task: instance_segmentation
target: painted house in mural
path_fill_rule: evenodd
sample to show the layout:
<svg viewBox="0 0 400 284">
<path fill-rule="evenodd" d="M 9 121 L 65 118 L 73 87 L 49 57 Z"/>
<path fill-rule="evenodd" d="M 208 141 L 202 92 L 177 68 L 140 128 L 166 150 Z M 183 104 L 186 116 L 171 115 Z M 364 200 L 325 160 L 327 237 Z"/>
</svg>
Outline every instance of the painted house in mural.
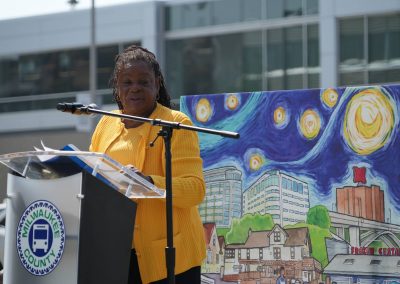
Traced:
<svg viewBox="0 0 400 284">
<path fill-rule="evenodd" d="M 262 231 L 254 232 L 250 231 L 247 240 L 242 244 L 230 244 L 225 247 L 225 257 L 222 275 L 224 281 L 240 281 L 240 283 L 271 283 L 275 284 L 280 272 L 281 267 L 285 267 L 285 276 L 288 282 L 286 283 L 297 282 L 318 283 L 321 279 L 322 270 L 321 265 L 318 261 L 311 257 L 312 248 L 308 228 L 303 228 L 283 229 L 278 223 L 269 231 Z"/>
<path fill-rule="evenodd" d="M 222 167 L 204 171 L 204 176 L 206 187 L 206 195 L 204 201 L 199 207 L 199 212 L 202 219 L 203 223 L 208 223 L 213 222 L 219 227 L 226 228 L 230 227 L 232 218 L 240 218 L 242 214 L 242 173 L 234 167 L 230 166 Z"/>
<path fill-rule="evenodd" d="M 308 210 L 310 206 L 308 184 L 294 177 L 279 171 L 272 170 L 265 173 L 246 189 L 243 194 L 243 214 L 251 213 L 270 214 L 272 217 L 274 222 L 283 226 L 300 222 L 305 222 Z"/>
<path fill-rule="evenodd" d="M 331 283 L 342 284 L 350 284 L 354 283 L 363 284 L 377 283 L 382 284 L 395 284 L 400 283 L 400 256 L 358 255 L 336 255 L 324 270 L 324 274 L 329 277 Z"/>
<path fill-rule="evenodd" d="M 220 268 L 223 262 L 223 256 L 220 240 L 217 234 L 216 227 L 215 223 L 204 223 L 203 225 L 205 237 L 207 253 L 206 259 L 203 261 L 202 268 L 202 273 L 220 273 Z"/>
</svg>

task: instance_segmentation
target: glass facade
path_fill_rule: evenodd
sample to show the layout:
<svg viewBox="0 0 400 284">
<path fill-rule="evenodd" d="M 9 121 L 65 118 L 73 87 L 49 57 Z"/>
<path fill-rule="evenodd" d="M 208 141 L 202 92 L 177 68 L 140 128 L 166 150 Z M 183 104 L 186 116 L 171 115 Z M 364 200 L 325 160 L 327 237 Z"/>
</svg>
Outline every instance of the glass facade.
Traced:
<svg viewBox="0 0 400 284">
<path fill-rule="evenodd" d="M 182 95 L 203 94 L 227 92 L 312 88 L 319 86 L 319 57 L 318 24 L 312 24 L 281 28 L 211 36 L 166 40 L 166 68 L 167 82 L 173 98 L 177 98 Z M 262 40 L 266 34 L 266 43 Z"/>
<path fill-rule="evenodd" d="M 239 218 L 242 214 L 242 197 L 241 193 L 242 189 L 241 182 L 241 172 L 232 167 L 225 167 L 206 171 L 205 171 L 204 176 L 206 184 L 206 195 L 204 201 L 199 206 L 199 212 L 203 222 L 214 222 L 221 227 L 230 227 L 232 218 Z"/>
<path fill-rule="evenodd" d="M 177 5 L 171 5 L 166 7 L 166 21 L 165 25 L 167 31 L 177 30 L 198 27 L 245 22 L 257 20 L 276 19 L 294 16 L 313 15 L 318 13 L 318 0 L 219 0 L 217 1 L 198 1 L 193 3 L 189 3 Z M 229 13 L 226 11 L 229 6 Z"/>
<path fill-rule="evenodd" d="M 61 50 L 42 53 L 28 54 L 22 54 L 18 56 L 6 57 L 0 58 L 0 98 L 4 98 L 25 96 L 84 91 L 89 90 L 89 48 L 76 48 L 78 49 Z M 99 46 L 97 49 L 97 89 L 107 89 L 109 85 L 108 83 L 114 67 L 114 58 L 122 48 L 129 44 L 113 44 L 115 45 Z M 54 103 L 50 103 L 48 99 L 40 101 L 32 102 L 25 105 L 23 109 L 54 108 Z M 9 111 L 22 110 L 17 104 L 1 104 L 1 111 Z"/>
<path fill-rule="evenodd" d="M 172 97 L 177 98 L 183 94 L 187 95 L 203 93 L 235 92 L 239 90 L 261 90 L 261 32 L 255 32 L 253 33 L 240 33 L 217 36 L 204 37 L 167 41 L 166 48 L 166 69 L 167 81 Z"/>
<path fill-rule="evenodd" d="M 352 85 L 372 83 L 372 84 L 387 83 L 395 83 L 400 81 L 400 13 L 389 15 L 367 16 L 340 20 L 339 24 L 340 42 L 339 85 Z"/>
</svg>

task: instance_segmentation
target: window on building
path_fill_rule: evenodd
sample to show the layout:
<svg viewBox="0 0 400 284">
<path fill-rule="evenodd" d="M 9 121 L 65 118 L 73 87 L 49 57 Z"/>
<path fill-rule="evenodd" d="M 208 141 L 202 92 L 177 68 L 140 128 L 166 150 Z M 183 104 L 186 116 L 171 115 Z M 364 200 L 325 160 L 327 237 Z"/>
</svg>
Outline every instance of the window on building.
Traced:
<svg viewBox="0 0 400 284">
<path fill-rule="evenodd" d="M 246 254 L 248 261 L 250 258 L 250 249 L 247 249 Z"/>
<path fill-rule="evenodd" d="M 305 14 L 310 15 L 317 14 L 319 10 L 319 0 L 306 0 L 306 5 L 305 10 L 306 10 Z"/>
<path fill-rule="evenodd" d="M 227 249 L 226 248 L 225 253 L 226 258 L 234 258 L 235 256 L 235 250 L 233 249 Z"/>
<path fill-rule="evenodd" d="M 292 181 L 292 189 L 294 192 L 298 192 L 298 183 L 294 181 Z"/>
<path fill-rule="evenodd" d="M 353 265 L 355 260 L 356 259 L 345 259 L 343 263 L 349 265 Z"/>
<path fill-rule="evenodd" d="M 274 231 L 274 242 L 280 242 L 281 240 L 281 232 L 277 231 Z"/>
<path fill-rule="evenodd" d="M 185 4 L 181 6 L 176 6 L 177 9 L 180 9 L 180 20 L 181 18 L 180 27 L 183 28 L 207 26 L 212 24 L 212 17 L 211 13 L 212 9 L 212 3 L 208 1 L 201 1 L 201 2 Z"/>
<path fill-rule="evenodd" d="M 341 68 L 345 69 L 345 70 L 351 67 L 362 67 L 365 63 L 364 44 L 363 46 L 364 38 L 364 19 L 362 17 L 358 18 L 345 20 L 340 21 L 339 27 L 340 39 L 340 58 Z"/>
<path fill-rule="evenodd" d="M 320 58 L 319 53 L 320 55 L 319 48 L 319 25 L 308 25 L 307 28 L 307 66 L 308 88 L 318 88 L 320 85 L 319 81 L 320 77 L 320 64 L 319 60 Z"/>
<path fill-rule="evenodd" d="M 246 91 L 254 91 L 262 89 L 261 82 L 261 32 L 252 32 L 250 33 L 244 33 L 179 40 L 168 40 L 166 44 L 166 72 L 168 85 L 171 93 L 176 98 L 182 95 L 204 94 L 211 93 Z"/>
<path fill-rule="evenodd" d="M 400 14 L 372 16 L 367 16 L 340 20 L 339 24 L 340 42 L 339 51 L 340 55 L 339 74 L 340 85 L 352 85 L 372 83 L 394 83 L 400 81 Z"/>
<path fill-rule="evenodd" d="M 299 183 L 298 186 L 298 192 L 302 194 L 303 194 L 303 184 Z"/>
<path fill-rule="evenodd" d="M 284 89 L 284 69 L 285 71 L 284 62 L 285 53 L 284 42 L 284 34 L 283 29 L 275 29 L 267 31 L 267 76 L 268 88 L 271 90 Z"/>
<path fill-rule="evenodd" d="M 273 253 L 274 259 L 281 259 L 281 248 L 278 247 L 274 247 L 273 249 Z"/>
<path fill-rule="evenodd" d="M 209 249 L 208 248 L 207 255 L 207 264 L 211 264 L 212 262 L 212 251 Z"/>
<path fill-rule="evenodd" d="M 249 21 L 260 20 L 262 17 L 262 1 L 265 1 L 263 0 L 242 0 L 242 6 L 241 6 L 243 17 L 243 21 Z"/>
<path fill-rule="evenodd" d="M 263 249 L 261 248 L 259 248 L 259 258 L 260 260 L 263 259 Z"/>
<path fill-rule="evenodd" d="M 266 0 L 266 11 L 267 19 L 283 18 L 284 14 L 284 1 L 282 0 L 278 1 L 274 0 Z"/>
<path fill-rule="evenodd" d="M 304 13 L 303 12 L 302 0 L 285 0 L 284 3 L 284 15 L 285 17 L 292 16 L 300 16 Z"/>
<path fill-rule="evenodd" d="M 119 53 L 118 45 L 111 45 L 107 46 L 102 46 L 98 47 L 97 52 L 97 89 L 105 89 L 109 88 L 109 81 L 114 68 L 114 60 L 115 56 Z"/>
<path fill-rule="evenodd" d="M 381 264 L 381 260 L 376 259 L 372 259 L 370 262 L 370 265 L 377 265 Z"/>
<path fill-rule="evenodd" d="M 286 178 L 282 178 L 282 187 L 283 189 L 287 189 L 287 179 Z"/>
<path fill-rule="evenodd" d="M 231 23 L 240 22 L 241 21 L 242 5 L 242 0 L 220 0 L 218 1 L 213 1 L 212 4 L 212 21 L 214 25 L 227 24 Z M 228 6 L 229 8 L 229 13 L 226 13 L 227 9 Z"/>
<path fill-rule="evenodd" d="M 290 247 L 290 253 L 291 259 L 295 259 L 295 247 Z"/>
<path fill-rule="evenodd" d="M 368 74 L 369 82 L 372 83 L 393 82 L 400 81 L 400 14 L 384 17 L 368 17 L 368 68 L 369 70 Z"/>
</svg>

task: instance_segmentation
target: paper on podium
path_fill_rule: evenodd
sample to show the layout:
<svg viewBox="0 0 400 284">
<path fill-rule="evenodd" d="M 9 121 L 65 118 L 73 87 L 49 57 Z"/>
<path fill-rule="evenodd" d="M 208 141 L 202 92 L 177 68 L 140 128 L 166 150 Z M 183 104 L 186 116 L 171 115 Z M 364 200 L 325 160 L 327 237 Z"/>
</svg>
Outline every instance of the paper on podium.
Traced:
<svg viewBox="0 0 400 284">
<path fill-rule="evenodd" d="M 165 192 L 138 175 L 128 167 L 126 167 L 102 153 L 81 151 L 72 145 L 67 145 L 61 150 L 54 150 L 46 147 L 42 150 L 38 149 L 34 151 L 20 152 L 0 155 L 0 162 L 15 172 L 24 177 L 32 179 L 53 179 L 60 178 L 76 174 L 84 170 L 88 172 L 113 188 L 130 198 L 165 198 Z"/>
</svg>

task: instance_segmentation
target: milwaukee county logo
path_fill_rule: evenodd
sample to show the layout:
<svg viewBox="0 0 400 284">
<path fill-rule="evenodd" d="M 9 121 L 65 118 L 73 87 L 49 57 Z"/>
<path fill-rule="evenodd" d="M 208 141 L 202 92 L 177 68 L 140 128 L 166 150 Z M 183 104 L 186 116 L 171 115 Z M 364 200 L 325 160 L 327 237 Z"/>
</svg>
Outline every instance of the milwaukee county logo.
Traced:
<svg viewBox="0 0 400 284">
<path fill-rule="evenodd" d="M 17 252 L 24 267 L 33 275 L 44 275 L 48 274 L 54 270 L 58 264 L 64 251 L 65 241 L 65 229 L 63 220 L 61 215 L 57 208 L 51 203 L 47 201 L 41 200 L 32 203 L 24 212 L 19 222 L 17 230 Z"/>
</svg>

